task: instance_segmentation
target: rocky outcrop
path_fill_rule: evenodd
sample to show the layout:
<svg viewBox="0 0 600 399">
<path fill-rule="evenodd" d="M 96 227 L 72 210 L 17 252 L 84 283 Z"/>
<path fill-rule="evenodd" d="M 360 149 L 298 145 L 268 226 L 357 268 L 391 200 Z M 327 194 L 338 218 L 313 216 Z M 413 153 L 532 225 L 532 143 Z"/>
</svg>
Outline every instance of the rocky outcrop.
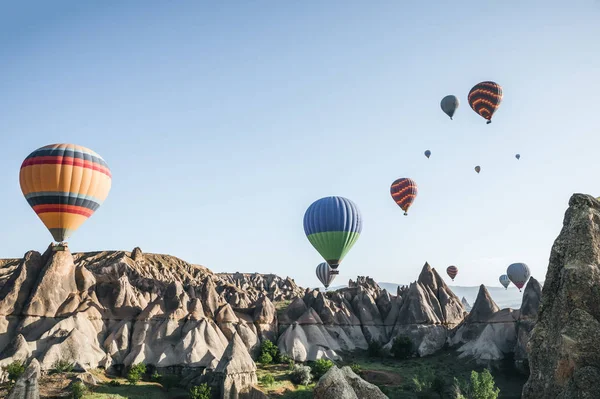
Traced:
<svg viewBox="0 0 600 399">
<path fill-rule="evenodd" d="M 542 289 L 540 284 L 535 278 L 531 277 L 528 282 L 524 290 L 522 304 L 519 314 L 519 319 L 517 325 L 517 343 L 515 349 L 515 365 L 520 372 L 526 375 L 529 375 L 528 348 L 528 344 L 531 333 L 536 323 L 539 308 L 541 300 L 541 293 Z"/>
<path fill-rule="evenodd" d="M 527 399 L 556 397 L 561 398 L 593 398 L 600 397 L 600 345 L 597 338 L 600 334 L 600 259 L 600 203 L 590 195 L 574 194 L 571 198 L 564 218 L 563 227 L 551 250 L 550 260 L 542 292 L 542 305 L 539 311 L 537 323 L 533 330 L 529 344 L 530 349 L 529 362 L 531 374 L 523 390 L 523 398 Z"/>
<path fill-rule="evenodd" d="M 237 399 L 240 392 L 245 391 L 257 384 L 256 365 L 250 356 L 238 334 L 234 334 L 227 348 L 213 374 L 213 386 L 216 386 L 220 393 L 220 398 L 229 399 Z"/>
<path fill-rule="evenodd" d="M 33 359 L 23 374 L 18 379 L 6 399 L 40 399 L 39 386 L 39 381 L 41 374 L 40 366 L 37 360 Z"/>
<path fill-rule="evenodd" d="M 364 398 L 377 399 L 387 399 L 387 396 L 383 394 L 378 387 L 363 380 L 359 377 L 347 366 L 340 369 L 333 365 L 324 376 L 323 375 L 314 389 L 313 394 L 315 399 L 328 399 L 332 398 L 341 399 L 360 399 Z"/>
<path fill-rule="evenodd" d="M 471 311 L 472 307 L 469 303 L 467 299 L 464 297 L 462 297 L 461 302 L 466 311 L 469 312 Z"/>
<path fill-rule="evenodd" d="M 399 309 L 390 335 L 390 339 L 385 348 L 390 349 L 395 338 L 399 336 L 406 336 L 410 338 L 419 355 L 424 356 L 432 354 L 442 348 L 446 342 L 449 331 L 464 319 L 466 312 L 461 302 L 458 298 L 445 283 L 436 271 L 427 262 L 422 270 L 418 280 L 410 285 L 403 295 L 399 304 Z M 386 325 L 392 323 L 388 318 Z"/>
</svg>

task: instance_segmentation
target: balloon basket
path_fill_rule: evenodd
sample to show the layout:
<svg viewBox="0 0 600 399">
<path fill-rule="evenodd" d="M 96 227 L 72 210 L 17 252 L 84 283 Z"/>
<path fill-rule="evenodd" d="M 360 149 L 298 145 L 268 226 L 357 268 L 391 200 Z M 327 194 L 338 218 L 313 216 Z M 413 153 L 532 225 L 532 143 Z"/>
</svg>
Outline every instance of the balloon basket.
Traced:
<svg viewBox="0 0 600 399">
<path fill-rule="evenodd" d="M 333 275 L 337 275 L 339 274 L 339 270 L 333 269 L 331 269 L 330 274 Z"/>
<path fill-rule="evenodd" d="M 54 252 L 65 251 L 68 247 L 67 243 L 60 243 L 56 244 L 53 244 L 52 247 L 52 251 Z"/>
</svg>

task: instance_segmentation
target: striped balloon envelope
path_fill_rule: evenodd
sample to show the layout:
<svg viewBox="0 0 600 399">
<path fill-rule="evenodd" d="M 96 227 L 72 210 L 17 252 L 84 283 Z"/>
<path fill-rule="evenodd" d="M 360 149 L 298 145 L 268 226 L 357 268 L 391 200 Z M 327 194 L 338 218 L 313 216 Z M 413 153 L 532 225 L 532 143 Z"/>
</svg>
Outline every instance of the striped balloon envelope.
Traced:
<svg viewBox="0 0 600 399">
<path fill-rule="evenodd" d="M 508 285 L 510 285 L 511 282 L 508 276 L 509 275 L 504 274 L 499 277 L 499 281 L 504 288 L 507 289 Z"/>
<path fill-rule="evenodd" d="M 458 272 L 458 268 L 455 266 L 451 265 L 446 270 L 448 275 L 452 280 L 453 282 Z"/>
<path fill-rule="evenodd" d="M 497 110 L 502 102 L 503 96 L 502 87 L 497 83 L 490 81 L 484 81 L 474 86 L 470 91 L 468 95 L 468 102 L 472 109 L 482 117 L 487 120 L 487 124 L 491 123 L 492 116 Z"/>
<path fill-rule="evenodd" d="M 27 201 L 37 215 L 48 229 L 56 242 L 63 242 L 75 231 L 96 211 L 106 198 L 111 188 L 111 173 L 106 163 L 100 155 L 87 148 L 72 144 L 54 144 L 42 147 L 34 151 L 23 161 L 19 175 L 21 189 Z"/>
<path fill-rule="evenodd" d="M 414 201 L 416 197 L 418 192 L 417 185 L 415 181 L 409 178 L 399 178 L 393 182 L 390 188 L 390 192 L 393 199 L 400 208 L 404 211 L 404 215 L 407 215 L 408 210 Z"/>
<path fill-rule="evenodd" d="M 332 273 L 332 270 L 328 263 L 324 262 L 318 265 L 316 269 L 316 275 L 319 280 L 324 286 L 327 289 L 331 283 L 332 283 L 336 276 L 336 274 Z"/>
<path fill-rule="evenodd" d="M 358 239 L 362 230 L 362 216 L 356 204 L 347 198 L 334 196 L 319 199 L 310 205 L 304 216 L 304 231 L 309 241 L 325 260 L 334 270 L 334 275 L 340 263 Z"/>
</svg>

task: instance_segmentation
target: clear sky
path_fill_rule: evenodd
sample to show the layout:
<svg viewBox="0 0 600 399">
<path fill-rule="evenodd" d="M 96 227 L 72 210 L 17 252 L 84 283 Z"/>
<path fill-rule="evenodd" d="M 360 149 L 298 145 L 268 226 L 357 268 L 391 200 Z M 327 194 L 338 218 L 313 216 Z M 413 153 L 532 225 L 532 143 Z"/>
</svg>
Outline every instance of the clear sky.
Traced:
<svg viewBox="0 0 600 399">
<path fill-rule="evenodd" d="M 544 280 L 551 246 L 559 231 L 572 192 L 600 195 L 598 151 L 600 147 L 600 2 L 571 0 L 417 2 L 309 1 L 136 1 L 24 1 L 0 6 L 0 135 L 4 151 L 0 161 L 1 257 L 20 257 L 29 249 L 44 250 L 53 239 L 23 198 L 18 181 L 19 164 L 32 150 L 49 143 L 70 142 L 91 148 L 103 156 L 113 172 L 113 187 L 103 206 L 68 240 L 72 251 L 142 248 L 145 252 L 168 253 L 217 271 L 274 273 L 292 276 L 302 286 L 316 286 L 315 267 L 322 259 L 306 239 L 302 223 L 305 210 L 314 200 L 331 195 L 346 196 L 358 205 L 364 218 L 363 233 L 342 264 L 335 286 L 359 275 L 370 275 L 378 281 L 405 283 L 415 280 L 425 260 L 442 272 L 450 263 L 460 267 L 455 285 L 499 284 L 497 279 L 511 262 L 526 262 L 537 279 Z M 490 126 L 469 108 L 466 95 L 474 84 L 489 79 L 503 85 L 504 99 Z M 390 197 L 389 184 L 398 177 L 412 177 L 419 185 L 419 195 L 406 218 Z M 455 94 L 462 102 L 452 122 L 438 105 L 446 94 Z M 422 154 L 427 148 L 433 152 L 429 160 Z M 483 168 L 479 175 L 472 169 L 479 164 Z"/>
</svg>

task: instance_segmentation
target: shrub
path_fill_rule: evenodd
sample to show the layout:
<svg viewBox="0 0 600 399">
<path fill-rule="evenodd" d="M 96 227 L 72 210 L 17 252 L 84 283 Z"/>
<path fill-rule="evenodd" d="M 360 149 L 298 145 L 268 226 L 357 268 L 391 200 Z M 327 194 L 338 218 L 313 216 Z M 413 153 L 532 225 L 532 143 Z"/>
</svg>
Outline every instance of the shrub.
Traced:
<svg viewBox="0 0 600 399">
<path fill-rule="evenodd" d="M 111 380 L 108 384 L 108 385 L 113 387 L 117 387 L 121 386 L 121 385 L 120 381 L 116 380 Z"/>
<path fill-rule="evenodd" d="M 279 362 L 282 364 L 289 364 L 289 362 L 293 359 L 287 355 L 279 353 Z"/>
<path fill-rule="evenodd" d="M 362 369 L 360 365 L 355 363 L 351 364 L 350 367 L 351 369 L 355 374 L 360 376 L 362 372 Z"/>
<path fill-rule="evenodd" d="M 289 371 L 293 371 L 295 366 L 295 361 L 291 359 L 288 362 L 288 369 Z"/>
<path fill-rule="evenodd" d="M 494 379 L 489 370 L 485 369 L 483 372 L 479 373 L 473 370 L 469 381 L 460 381 L 455 378 L 454 381 L 455 386 L 460 392 L 459 399 L 497 399 L 500 392 L 499 388 L 496 387 Z"/>
<path fill-rule="evenodd" d="M 8 374 L 8 379 L 13 383 L 23 374 L 25 370 L 25 366 L 24 362 L 17 361 L 13 361 L 13 362 L 6 366 L 3 366 L 3 370 Z"/>
<path fill-rule="evenodd" d="M 315 380 L 319 380 L 334 364 L 331 360 L 327 359 L 318 359 L 311 367 L 311 371 L 313 375 Z"/>
<path fill-rule="evenodd" d="M 127 375 L 127 379 L 130 385 L 136 385 L 141 379 L 143 375 L 146 371 L 146 366 L 142 363 L 137 363 L 139 364 L 132 365 Z"/>
<path fill-rule="evenodd" d="M 83 382 L 80 381 L 74 382 L 71 387 L 71 397 L 74 399 L 81 399 L 87 392 L 87 388 Z"/>
<path fill-rule="evenodd" d="M 290 373 L 290 378 L 293 383 L 297 385 L 307 385 L 312 381 L 311 369 L 310 367 L 301 365 L 295 365 L 294 370 Z"/>
<path fill-rule="evenodd" d="M 164 375 L 166 376 L 161 376 L 159 377 L 159 381 L 160 383 L 167 392 L 172 388 L 177 387 L 179 384 L 179 377 L 176 375 Z"/>
<path fill-rule="evenodd" d="M 259 356 L 258 361 L 261 364 L 266 365 L 272 363 L 273 360 L 271 355 L 270 354 L 265 352 L 266 353 L 263 353 Z"/>
<path fill-rule="evenodd" d="M 268 387 L 274 384 L 275 382 L 273 375 L 269 374 L 267 374 L 262 377 L 261 377 L 260 381 L 262 385 Z"/>
<path fill-rule="evenodd" d="M 52 368 L 52 372 L 55 373 L 61 373 L 72 372 L 74 368 L 74 363 L 70 362 L 71 361 L 61 359 L 57 359 L 53 364 Z"/>
<path fill-rule="evenodd" d="M 412 342 L 409 337 L 403 336 L 397 336 L 394 340 L 390 351 L 395 358 L 400 359 L 405 359 L 411 357 L 413 352 L 413 347 Z"/>
<path fill-rule="evenodd" d="M 267 364 L 274 362 L 280 363 L 281 359 L 281 355 L 277 346 L 267 339 L 265 339 L 261 344 L 260 354 L 259 359 L 259 363 L 261 358 L 268 359 L 265 354 L 269 355 L 271 359 L 268 363 L 262 363 Z"/>
<path fill-rule="evenodd" d="M 432 381 L 431 390 L 436 393 L 440 395 L 440 397 L 443 396 L 444 392 L 446 388 L 446 382 L 443 377 L 439 376 L 441 375 L 436 375 Z"/>
<path fill-rule="evenodd" d="M 192 387 L 189 392 L 189 395 L 190 399 L 211 399 L 211 388 L 205 383 L 202 384 L 197 386 Z"/>
<path fill-rule="evenodd" d="M 374 341 L 369 342 L 368 349 L 368 356 L 371 357 L 381 357 L 383 353 L 383 351 L 382 345 L 379 341 L 375 340 L 372 340 Z"/>
<path fill-rule="evenodd" d="M 426 392 L 431 390 L 435 376 L 435 375 L 432 369 L 428 367 L 422 367 L 418 372 L 417 376 L 413 377 L 412 382 L 413 380 L 414 387 L 416 392 Z"/>
<path fill-rule="evenodd" d="M 153 374 L 151 376 L 151 381 L 156 382 L 160 382 L 160 380 L 162 376 L 155 370 Z"/>
</svg>

